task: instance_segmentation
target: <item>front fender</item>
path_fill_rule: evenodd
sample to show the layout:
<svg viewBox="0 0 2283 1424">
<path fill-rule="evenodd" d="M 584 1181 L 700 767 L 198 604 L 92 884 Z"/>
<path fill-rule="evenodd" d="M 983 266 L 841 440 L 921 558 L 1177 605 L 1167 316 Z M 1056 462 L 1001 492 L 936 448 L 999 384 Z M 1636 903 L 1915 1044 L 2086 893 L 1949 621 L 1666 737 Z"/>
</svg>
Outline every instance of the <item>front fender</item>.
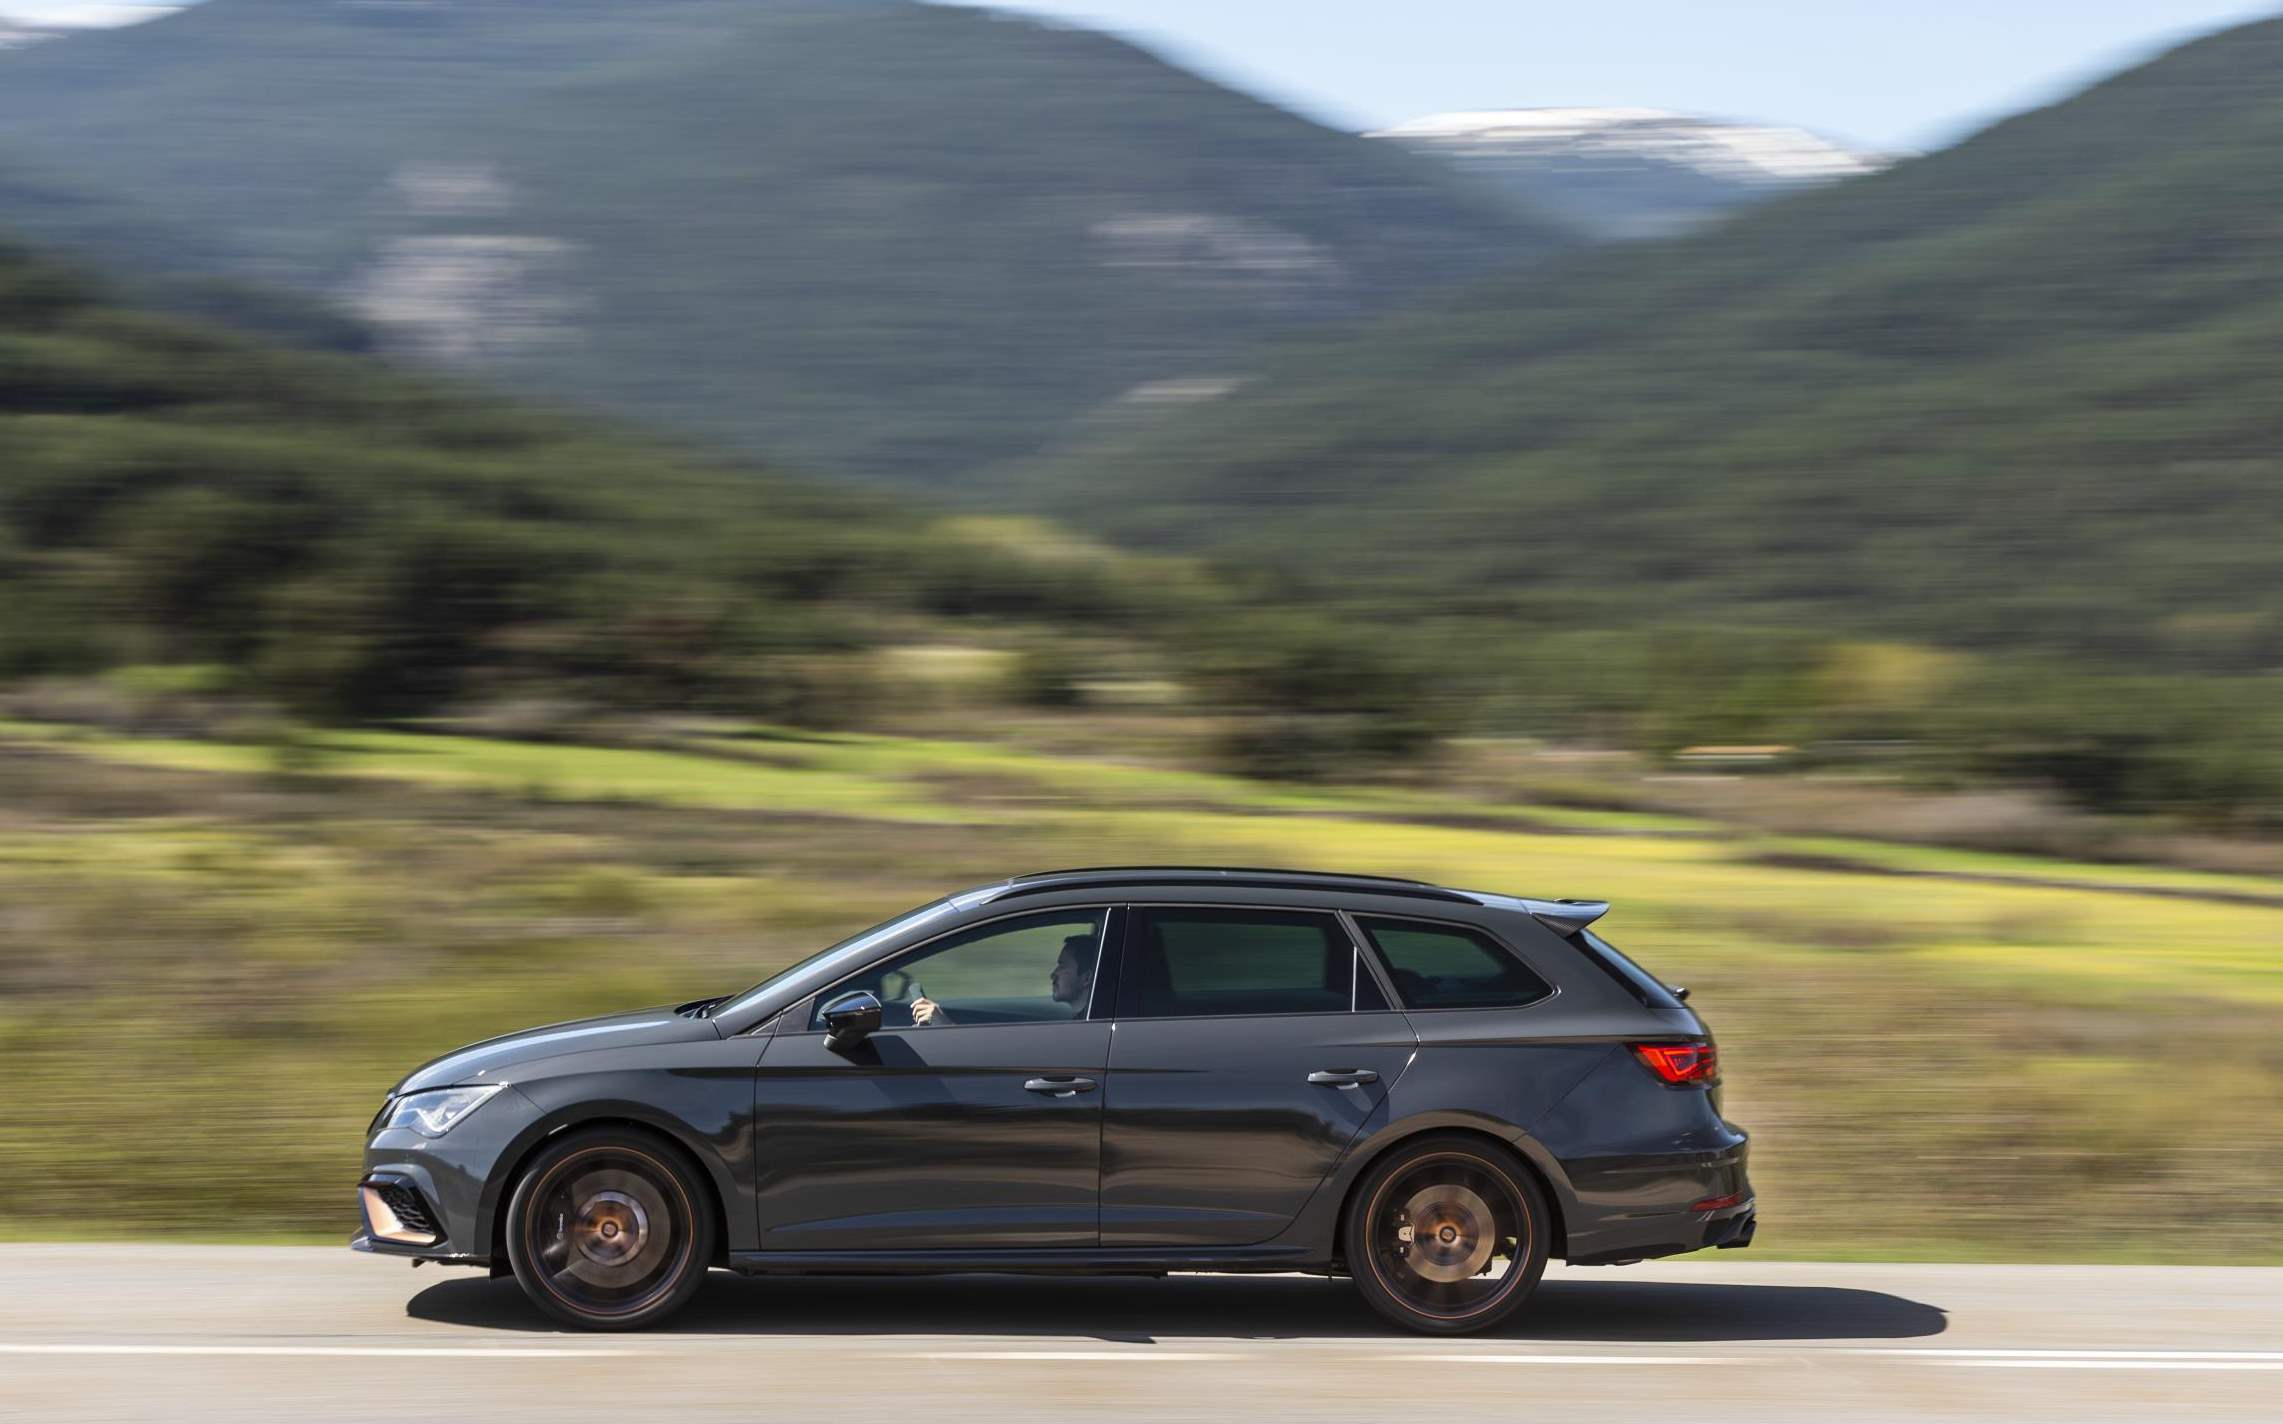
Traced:
<svg viewBox="0 0 2283 1424">
<path fill-rule="evenodd" d="M 543 1143 L 565 1131 L 599 1123 L 626 1123 L 653 1131 L 682 1147 L 701 1170 L 722 1210 L 722 1241 L 726 1250 L 751 1250 L 758 1246 L 752 1197 L 754 1125 L 754 1069 L 766 1042 L 746 1037 L 647 1047 L 638 1065 L 596 1064 L 515 1084 L 538 1111 L 498 1155 L 477 1201 L 476 1228 L 487 1250 L 498 1238 L 499 1222 L 516 1177 Z"/>
</svg>

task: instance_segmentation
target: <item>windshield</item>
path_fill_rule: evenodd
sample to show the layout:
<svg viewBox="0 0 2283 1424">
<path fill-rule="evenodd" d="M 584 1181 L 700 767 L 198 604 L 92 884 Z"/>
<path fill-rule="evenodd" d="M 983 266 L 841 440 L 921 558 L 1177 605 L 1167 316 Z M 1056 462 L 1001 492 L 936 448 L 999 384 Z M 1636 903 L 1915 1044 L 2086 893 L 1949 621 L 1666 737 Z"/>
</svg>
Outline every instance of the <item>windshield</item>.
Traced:
<svg viewBox="0 0 2283 1424">
<path fill-rule="evenodd" d="M 951 912 L 954 907 L 950 899 L 942 899 L 906 912 L 834 944 L 780 971 L 760 984 L 714 1009 L 711 1017 L 729 1016 L 752 1005 L 777 988 L 815 970 L 822 970 L 844 961 L 859 961 L 870 950 L 908 929 Z"/>
</svg>

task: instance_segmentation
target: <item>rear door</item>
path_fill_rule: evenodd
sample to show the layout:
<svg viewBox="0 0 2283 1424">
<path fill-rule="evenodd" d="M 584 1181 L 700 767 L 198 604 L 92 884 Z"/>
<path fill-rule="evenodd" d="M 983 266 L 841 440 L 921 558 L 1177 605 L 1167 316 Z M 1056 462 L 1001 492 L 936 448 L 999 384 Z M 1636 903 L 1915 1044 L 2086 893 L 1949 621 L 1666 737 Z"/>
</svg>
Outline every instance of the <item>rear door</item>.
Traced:
<svg viewBox="0 0 2283 1424">
<path fill-rule="evenodd" d="M 1136 904 L 1128 912 L 1103 1117 L 1101 1239 L 1103 1246 L 1233 1246 L 1264 1242 L 1284 1230 L 1323 1181 L 1408 1063 L 1417 1042 L 1405 1017 L 1392 1009 L 1336 915 L 1318 911 Z"/>
</svg>

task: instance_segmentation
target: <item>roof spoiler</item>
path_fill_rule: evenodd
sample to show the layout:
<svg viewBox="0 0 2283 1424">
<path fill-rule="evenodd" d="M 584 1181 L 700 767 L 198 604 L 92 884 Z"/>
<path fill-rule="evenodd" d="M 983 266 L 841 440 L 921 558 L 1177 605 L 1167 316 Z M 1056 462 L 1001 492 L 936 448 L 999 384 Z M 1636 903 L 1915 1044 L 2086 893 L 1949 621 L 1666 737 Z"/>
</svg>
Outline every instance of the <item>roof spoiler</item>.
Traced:
<svg viewBox="0 0 2283 1424">
<path fill-rule="evenodd" d="M 1565 937 L 1582 931 L 1609 912 L 1610 905 L 1608 901 L 1566 899 L 1549 901 L 1532 899 L 1521 902 L 1527 912 L 1556 933 Z"/>
</svg>

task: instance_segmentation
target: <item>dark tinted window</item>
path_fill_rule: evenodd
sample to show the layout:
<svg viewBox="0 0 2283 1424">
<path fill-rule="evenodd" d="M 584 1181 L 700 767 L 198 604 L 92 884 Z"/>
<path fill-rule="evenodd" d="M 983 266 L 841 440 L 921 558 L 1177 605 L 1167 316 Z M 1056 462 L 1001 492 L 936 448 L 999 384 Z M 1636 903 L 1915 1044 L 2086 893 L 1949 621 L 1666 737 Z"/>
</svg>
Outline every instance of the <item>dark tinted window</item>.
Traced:
<svg viewBox="0 0 2283 1424">
<path fill-rule="evenodd" d="M 1580 948 L 1591 962 L 1603 970 L 1643 1003 L 1654 1007 L 1679 1008 L 1682 1002 L 1670 989 L 1607 941 L 1589 930 L 1583 930 L 1573 937 L 1571 942 Z"/>
<path fill-rule="evenodd" d="M 809 1027 L 821 1030 L 825 1006 L 845 993 L 864 989 L 881 998 L 885 1028 L 914 1028 L 916 1004 L 935 1005 L 928 1024 L 938 1027 L 1069 1021 L 1086 1017 L 1107 910 L 1074 908 L 993 922 L 937 939 L 850 978 L 818 996 Z"/>
<path fill-rule="evenodd" d="M 1360 921 L 1387 964 L 1398 995 L 1407 1009 L 1512 1007 L 1531 1003 L 1552 993 L 1549 985 L 1488 936 L 1464 927 L 1420 922 L 1367 918 Z"/>
<path fill-rule="evenodd" d="M 1355 964 L 1353 948 L 1332 916 L 1302 912 L 1137 907 L 1120 993 L 1120 1017 L 1231 1016 L 1347 1012 L 1352 1008 Z"/>
</svg>

